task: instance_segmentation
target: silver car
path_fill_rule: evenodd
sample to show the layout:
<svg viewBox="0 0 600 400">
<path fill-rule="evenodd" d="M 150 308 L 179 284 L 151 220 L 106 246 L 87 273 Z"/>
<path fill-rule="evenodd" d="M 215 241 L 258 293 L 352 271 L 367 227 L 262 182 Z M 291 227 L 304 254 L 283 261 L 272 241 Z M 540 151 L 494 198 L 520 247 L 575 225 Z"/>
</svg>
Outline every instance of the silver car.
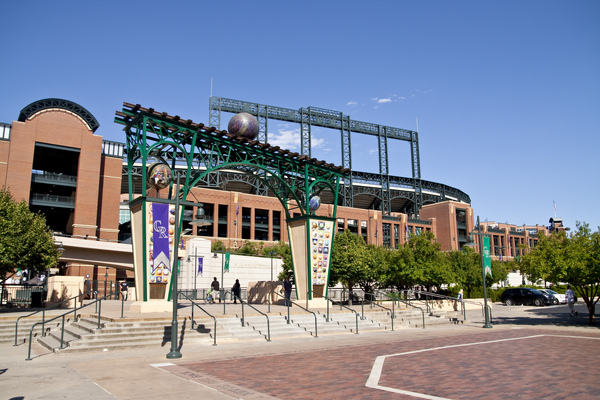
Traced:
<svg viewBox="0 0 600 400">
<path fill-rule="evenodd" d="M 537 289 L 540 291 L 550 295 L 556 298 L 557 299 L 557 303 L 565 304 L 567 303 L 565 294 L 560 294 L 550 289 Z"/>
</svg>

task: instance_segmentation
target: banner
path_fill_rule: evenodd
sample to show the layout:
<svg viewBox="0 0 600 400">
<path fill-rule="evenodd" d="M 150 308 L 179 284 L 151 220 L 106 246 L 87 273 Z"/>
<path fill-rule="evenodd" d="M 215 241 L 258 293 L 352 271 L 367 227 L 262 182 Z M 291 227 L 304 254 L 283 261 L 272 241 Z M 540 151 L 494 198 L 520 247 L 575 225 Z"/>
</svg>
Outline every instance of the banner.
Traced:
<svg viewBox="0 0 600 400">
<path fill-rule="evenodd" d="M 169 204 L 152 203 L 152 217 L 151 256 L 152 258 L 150 278 L 150 283 L 164 283 L 168 282 L 168 276 L 171 272 L 170 253 L 170 244 L 169 225 L 170 221 L 169 214 Z"/>
<path fill-rule="evenodd" d="M 225 259 L 224 270 L 225 272 L 229 272 L 230 262 L 230 253 L 225 253 Z"/>
<path fill-rule="evenodd" d="M 198 257 L 197 262 L 197 276 L 198 274 L 202 275 L 203 273 L 203 257 Z"/>
<path fill-rule="evenodd" d="M 484 270 L 486 275 L 488 275 L 492 276 L 491 265 L 490 239 L 489 236 L 483 236 L 483 254 Z"/>
</svg>

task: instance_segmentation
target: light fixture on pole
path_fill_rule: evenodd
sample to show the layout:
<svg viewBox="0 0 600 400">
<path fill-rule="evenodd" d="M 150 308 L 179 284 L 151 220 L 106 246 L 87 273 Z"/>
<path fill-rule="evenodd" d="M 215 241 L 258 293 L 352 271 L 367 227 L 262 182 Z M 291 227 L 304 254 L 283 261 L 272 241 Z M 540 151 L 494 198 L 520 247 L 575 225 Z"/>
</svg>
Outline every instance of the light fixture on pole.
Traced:
<svg viewBox="0 0 600 400">
<path fill-rule="evenodd" d="M 194 247 L 194 252 L 195 258 L 194 256 L 195 261 L 194 263 L 195 267 L 194 272 L 195 270 L 194 277 L 194 299 L 197 300 L 197 284 L 198 266 L 197 247 Z"/>
<path fill-rule="evenodd" d="M 177 347 L 177 335 L 178 299 L 178 254 L 180 235 L 180 230 L 181 228 L 179 222 L 180 218 L 179 199 L 180 177 L 178 173 L 177 180 L 177 187 L 175 191 L 175 220 L 174 229 L 175 237 L 173 249 L 173 258 L 171 278 L 172 280 L 172 295 L 173 307 L 171 329 L 171 348 L 166 357 L 169 359 L 181 358 L 182 356 Z"/>
<path fill-rule="evenodd" d="M 234 248 L 237 248 L 237 236 L 238 230 L 237 223 L 239 211 L 238 195 L 237 192 L 234 196 L 234 201 L 236 205 L 236 211 L 234 223 L 235 236 L 234 243 Z"/>
<path fill-rule="evenodd" d="M 278 253 L 276 251 L 272 251 L 268 254 L 270 254 L 271 260 L 271 290 L 274 290 L 273 271 L 273 255 Z"/>
<path fill-rule="evenodd" d="M 224 258 L 225 254 L 222 250 L 221 253 L 221 258 L 222 262 L 221 271 L 221 278 L 219 294 L 221 300 L 223 301 L 224 309 L 223 315 L 225 315 L 225 301 L 224 296 L 221 295 L 224 293 L 223 287 L 224 271 Z M 213 257 L 213 258 L 217 258 L 217 251 L 215 251 Z"/>
<path fill-rule="evenodd" d="M 59 241 L 58 242 L 54 242 L 54 243 L 57 247 L 57 249 L 56 249 L 59 254 L 60 257 L 64 251 L 63 242 Z"/>
<path fill-rule="evenodd" d="M 198 202 L 197 206 L 196 215 L 195 215 L 193 220 L 188 224 L 193 225 L 195 225 L 199 227 L 211 225 L 211 222 L 207 221 L 206 218 L 205 212 L 203 208 L 203 204 Z"/>
</svg>

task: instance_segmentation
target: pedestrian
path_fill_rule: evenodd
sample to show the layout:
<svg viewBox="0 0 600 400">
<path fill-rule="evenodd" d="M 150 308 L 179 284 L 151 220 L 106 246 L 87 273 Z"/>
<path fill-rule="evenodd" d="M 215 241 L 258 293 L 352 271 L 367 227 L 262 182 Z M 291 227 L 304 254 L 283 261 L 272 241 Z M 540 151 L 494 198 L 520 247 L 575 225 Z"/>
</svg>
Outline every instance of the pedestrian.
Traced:
<svg viewBox="0 0 600 400">
<path fill-rule="evenodd" d="M 571 289 L 570 285 L 567 285 L 567 289 L 565 293 L 566 298 L 568 306 L 570 310 L 570 316 L 572 317 L 578 314 L 574 310 L 574 304 L 576 300 L 575 294 L 573 290 Z"/>
<path fill-rule="evenodd" d="M 120 284 L 120 289 L 122 297 L 123 300 L 126 301 L 128 297 L 128 286 L 126 281 L 122 281 Z"/>
<path fill-rule="evenodd" d="M 211 284 L 211 288 L 213 291 L 213 296 L 217 296 L 216 292 L 217 293 L 219 293 L 218 298 L 220 304 L 221 300 L 221 299 L 219 291 L 220 287 L 219 280 L 218 282 L 217 277 L 214 277 L 214 279 L 212 283 Z"/>
<path fill-rule="evenodd" d="M 234 304 L 236 304 L 238 298 L 240 298 L 240 301 L 241 303 L 241 297 L 240 297 L 241 293 L 241 287 L 239 281 L 239 279 L 236 279 L 235 283 L 232 288 L 232 292 L 234 296 Z"/>
<path fill-rule="evenodd" d="M 291 300 L 290 302 L 292 289 L 292 284 L 289 279 L 286 275 L 283 285 L 285 297 L 285 306 L 287 307 L 291 306 Z"/>
<path fill-rule="evenodd" d="M 464 306 L 463 301 L 464 296 L 463 289 L 461 288 L 458 293 L 457 298 L 457 300 L 454 305 L 454 310 L 457 311 L 458 311 L 458 304 L 460 303 L 461 310 L 462 310 Z"/>
</svg>

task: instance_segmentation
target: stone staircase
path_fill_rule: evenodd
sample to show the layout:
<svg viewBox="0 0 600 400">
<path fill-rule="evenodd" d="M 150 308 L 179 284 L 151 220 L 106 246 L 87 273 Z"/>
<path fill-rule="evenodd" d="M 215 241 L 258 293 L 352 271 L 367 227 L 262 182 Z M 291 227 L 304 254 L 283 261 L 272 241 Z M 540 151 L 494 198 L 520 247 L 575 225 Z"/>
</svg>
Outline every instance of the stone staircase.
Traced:
<svg viewBox="0 0 600 400">
<path fill-rule="evenodd" d="M 42 336 L 41 324 L 35 328 L 33 339 L 42 346 L 56 353 L 112 351 L 161 346 L 167 348 L 171 345 L 171 317 L 143 318 L 114 318 L 102 317 L 99 330 L 97 316 L 85 316 L 74 320 L 71 316 L 62 333 L 60 323 L 46 324 L 46 335 Z M 292 313 L 288 324 L 287 313 L 282 312 L 269 314 L 269 323 L 264 315 L 246 315 L 242 323 L 241 315 L 216 318 L 216 344 L 220 344 L 235 341 L 277 340 L 291 338 L 307 338 L 325 335 L 340 335 L 355 334 L 357 319 L 355 314 L 346 310 L 342 312 L 330 310 L 329 321 L 326 314 L 321 312 L 316 312 L 317 328 L 315 332 L 315 316 L 310 313 Z M 214 320 L 207 317 L 195 318 L 193 328 L 191 318 L 181 316 L 178 320 L 178 346 L 193 344 L 206 345 L 214 344 L 215 335 Z M 358 333 L 377 331 L 391 331 L 391 320 L 389 311 L 371 309 L 365 311 L 365 318 L 358 317 Z M 422 328 L 423 316 L 419 310 L 396 310 L 396 317 L 394 321 L 394 331 L 413 327 Z M 441 324 L 457 323 L 461 314 L 454 312 L 445 312 L 434 316 L 425 314 L 425 324 L 426 328 Z M 0 343 L 14 343 L 14 328 L 16 319 L 0 319 Z M 42 319 L 22 319 L 19 323 L 18 343 L 27 342 L 32 324 Z"/>
<path fill-rule="evenodd" d="M 53 329 L 60 329 L 62 321 L 60 320 L 56 320 L 43 325 L 41 324 L 35 326 L 32 333 L 31 330 L 32 326 L 42 322 L 42 315 L 40 314 L 32 317 L 20 319 L 18 325 L 17 339 L 16 343 L 19 344 L 27 343 L 31 332 L 32 340 L 36 340 L 42 336 L 43 330 L 47 332 Z M 6 316 L 0 317 L 0 345 L 15 343 L 15 328 L 18 316 Z M 65 318 L 65 324 L 71 323 L 73 319 L 73 315 L 70 315 Z M 50 319 L 47 316 L 46 320 Z"/>
</svg>

